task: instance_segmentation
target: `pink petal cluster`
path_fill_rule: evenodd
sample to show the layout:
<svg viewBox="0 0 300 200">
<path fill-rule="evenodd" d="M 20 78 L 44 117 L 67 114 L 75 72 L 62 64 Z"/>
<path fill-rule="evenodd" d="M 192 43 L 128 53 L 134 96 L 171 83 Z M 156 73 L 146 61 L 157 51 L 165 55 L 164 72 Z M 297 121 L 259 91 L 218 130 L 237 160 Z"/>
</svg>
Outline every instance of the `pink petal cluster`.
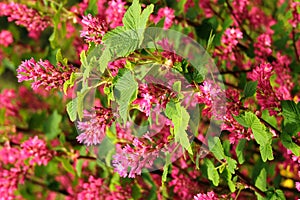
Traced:
<svg viewBox="0 0 300 200">
<path fill-rule="evenodd" d="M 248 15 L 248 11 L 247 7 L 249 4 L 249 0 L 235 0 L 232 2 L 233 12 L 233 13 L 235 17 L 234 19 L 236 19 L 240 22 L 239 23 L 246 19 L 247 19 Z"/>
<path fill-rule="evenodd" d="M 18 102 L 15 102 L 16 98 L 17 98 L 17 94 L 16 94 L 15 90 L 9 89 L 4 89 L 0 94 L 0 100 L 1 104 L 0 105 L 0 109 L 5 109 L 5 116 L 8 117 L 17 117 L 19 116 L 19 112 L 20 106 Z"/>
<path fill-rule="evenodd" d="M 299 13 L 300 7 L 300 2 L 298 1 L 291 1 L 291 5 L 289 6 L 291 6 L 292 14 L 293 17 L 289 21 L 293 27 L 294 28 L 296 28 L 300 23 L 300 11 Z"/>
<path fill-rule="evenodd" d="M 249 19 L 248 17 L 251 27 L 253 27 L 255 29 L 261 29 L 266 33 L 271 34 L 269 33 L 273 33 L 273 31 L 271 28 L 271 26 L 275 24 L 277 22 L 271 17 L 273 16 L 267 16 L 264 12 L 264 11 L 260 9 L 260 8 L 256 6 L 252 6 L 252 8 L 249 12 Z"/>
<path fill-rule="evenodd" d="M 84 114 L 84 120 L 78 122 L 77 127 L 81 133 L 80 134 L 80 135 L 76 137 L 79 142 L 89 146 L 92 145 L 96 145 L 102 142 L 106 135 L 106 128 L 111 126 L 112 123 L 114 119 L 113 118 L 113 114 L 111 110 L 112 109 L 107 109 L 99 106 L 98 110 L 86 111 L 85 109 Z"/>
<path fill-rule="evenodd" d="M 25 175 L 24 171 L 18 168 L 15 168 L 13 167 L 9 170 L 2 168 L 1 164 L 0 167 L 0 191 L 1 195 L 0 199 L 3 200 L 13 200 L 21 198 L 15 195 L 15 191 L 18 189 L 18 185 L 24 183 L 24 179 Z"/>
<path fill-rule="evenodd" d="M 294 84 L 291 70 L 289 67 L 289 66 L 291 62 L 290 58 L 284 55 L 280 55 L 282 54 L 279 52 L 277 52 L 276 57 L 276 61 L 272 62 L 272 65 L 277 76 L 276 77 L 275 82 L 277 85 L 278 86 L 274 86 L 274 91 L 276 91 L 276 94 L 282 96 L 282 99 L 285 100 L 291 100 L 292 98 L 292 89 L 294 88 Z"/>
<path fill-rule="evenodd" d="M 79 200 L 104 200 L 102 199 L 109 200 L 126 200 L 132 198 L 130 185 L 126 185 L 128 186 L 124 187 L 117 185 L 115 186 L 116 190 L 111 190 L 105 182 L 104 179 L 98 178 L 92 177 L 94 176 L 89 176 L 88 182 L 82 182 L 80 183 L 78 188 L 78 192 L 76 192 L 74 199 Z"/>
<path fill-rule="evenodd" d="M 276 115 L 280 108 L 280 100 L 283 100 L 282 99 L 281 95 L 277 95 L 274 91 L 270 83 L 270 79 L 273 73 L 273 66 L 269 63 L 263 63 L 256 67 L 252 72 L 248 74 L 248 78 L 249 78 L 254 81 L 258 81 L 257 90 L 257 97 L 258 103 L 261 107 L 262 110 L 267 109 L 268 109 L 271 116 Z"/>
<path fill-rule="evenodd" d="M 202 114 L 207 117 L 210 118 L 213 116 L 216 120 L 223 120 L 226 113 L 225 112 L 226 108 L 225 99 L 226 101 L 225 91 L 224 91 L 216 84 L 212 81 L 203 81 L 203 85 L 200 86 L 200 91 L 197 95 L 198 101 L 201 104 L 205 104 L 206 106 L 207 107 L 202 110 Z"/>
<path fill-rule="evenodd" d="M 50 25 L 50 18 L 41 16 L 36 10 L 29 8 L 25 5 L 17 3 L 12 2 L 7 4 L 5 3 L 0 3 L 0 16 L 7 16 L 9 22 L 14 21 L 18 25 L 20 25 L 26 27 L 28 31 L 42 32 L 40 31 L 42 31 Z"/>
<path fill-rule="evenodd" d="M 215 193 L 213 192 L 215 191 L 211 191 L 209 192 L 205 193 L 207 194 L 203 193 L 200 193 L 195 196 L 194 195 L 194 200 L 219 200 L 219 199 Z"/>
<path fill-rule="evenodd" d="M 225 48 L 223 50 L 225 54 L 227 54 L 233 51 L 233 49 L 237 46 L 238 42 L 238 40 L 243 38 L 243 34 L 240 30 L 239 28 L 227 28 L 224 33 L 224 34 L 221 39 L 221 41 L 225 46 Z"/>
<path fill-rule="evenodd" d="M 239 28 L 227 28 L 221 38 L 222 45 L 216 48 L 215 47 L 214 57 L 217 57 L 219 60 L 219 62 L 224 61 L 226 61 L 227 67 L 230 68 L 231 68 L 232 64 L 230 62 L 234 61 L 238 61 L 238 57 L 239 55 L 235 50 L 239 42 L 239 40 L 243 38 L 243 34 L 240 30 Z"/>
<path fill-rule="evenodd" d="M 216 4 L 217 2 L 217 0 L 203 0 L 199 1 L 199 6 L 204 12 L 205 17 L 208 18 L 212 17 L 214 16 L 214 12 L 211 6 L 212 5 Z"/>
<path fill-rule="evenodd" d="M 77 193 L 76 199 L 79 200 L 101 200 L 101 195 L 103 198 L 103 190 L 107 189 L 105 187 L 104 180 L 99 178 L 100 179 L 97 179 L 92 176 L 90 176 L 87 183 L 83 183 L 80 187 L 81 187 L 80 189 L 81 191 Z"/>
<path fill-rule="evenodd" d="M 158 155 L 158 151 L 151 149 L 151 147 L 147 145 L 135 138 L 132 143 L 133 147 L 128 144 L 125 147 L 117 149 L 117 154 L 113 155 L 113 159 L 112 164 L 114 168 L 114 171 L 118 173 L 122 177 L 126 177 L 133 178 L 137 175 L 141 174 L 143 168 L 151 167 L 152 166 L 154 161 L 157 157 Z"/>
<path fill-rule="evenodd" d="M 254 52 L 256 56 L 256 60 L 259 62 L 264 62 L 268 56 L 270 56 L 272 54 L 271 43 L 272 43 L 271 36 L 269 34 L 263 33 L 257 37 L 257 41 L 254 44 Z"/>
<path fill-rule="evenodd" d="M 162 8 L 161 7 L 158 11 L 157 16 L 151 16 L 150 20 L 154 22 L 156 24 L 163 18 L 165 17 L 164 25 L 164 29 L 169 29 L 172 25 L 174 21 L 175 17 L 174 12 L 175 12 L 172 8 L 166 7 Z"/>
<path fill-rule="evenodd" d="M 196 179 L 200 174 L 196 171 L 190 170 L 192 171 L 187 171 L 187 173 L 183 173 L 183 171 L 187 169 L 188 165 L 180 159 L 181 162 L 178 164 L 181 168 L 173 166 L 172 169 L 171 176 L 172 178 L 170 182 L 168 183 L 169 187 L 173 188 L 173 191 L 175 195 L 176 199 L 184 200 L 185 199 L 192 199 L 193 196 L 198 193 L 201 186 L 197 183 Z"/>
<path fill-rule="evenodd" d="M 83 30 L 79 32 L 81 32 L 80 37 L 82 37 L 84 38 L 86 42 L 93 42 L 96 44 L 101 44 L 103 35 L 107 32 L 108 28 L 105 20 L 100 18 L 101 17 L 94 17 L 90 14 L 86 15 L 88 16 L 83 16 L 82 22 L 83 28 Z"/>
<path fill-rule="evenodd" d="M 56 67 L 53 65 L 47 60 L 43 61 L 44 60 L 41 60 L 37 62 L 32 58 L 30 60 L 26 60 L 21 63 L 17 70 L 18 76 L 17 74 L 18 82 L 29 81 L 34 81 L 31 85 L 34 90 L 36 90 L 40 87 L 44 88 L 49 91 L 50 90 L 54 88 L 58 88 L 62 90 L 64 82 L 70 79 L 71 73 L 75 71 L 75 68 L 71 66 L 70 67 L 61 65 L 59 62 Z"/>
<path fill-rule="evenodd" d="M 177 53 L 174 48 L 174 45 L 172 43 L 171 44 L 167 38 L 163 38 L 163 39 L 157 42 L 157 44 L 161 46 L 163 51 L 162 53 L 161 51 L 161 56 L 167 59 L 167 61 L 166 65 L 169 65 L 167 66 L 172 67 L 174 63 L 183 61 L 182 60 L 182 56 L 181 58 Z"/>
<path fill-rule="evenodd" d="M 240 115 L 239 114 L 240 109 L 244 106 L 240 100 L 240 94 L 238 90 L 234 89 L 227 89 L 226 92 L 226 96 L 227 100 L 226 105 L 226 114 L 224 117 L 224 122 L 221 127 L 222 130 L 226 130 L 230 132 L 229 136 L 229 140 L 231 144 L 237 144 L 238 140 L 242 138 L 251 139 L 251 137 L 252 133 L 250 129 L 246 129 L 235 120 L 234 116 Z"/>
<path fill-rule="evenodd" d="M 13 44 L 13 36 L 11 32 L 7 30 L 2 30 L 0 33 L 0 45 L 5 46 L 3 47 L 8 47 L 12 42 Z"/>
<path fill-rule="evenodd" d="M 21 144 L 21 152 L 25 159 L 29 159 L 30 160 L 29 163 L 31 165 L 36 165 L 34 164 L 41 165 L 47 165 L 50 160 L 52 159 L 53 155 L 53 154 L 47 147 L 45 141 L 38 138 L 38 136 L 34 136 L 36 137 L 30 138 L 28 140 Z"/>
<path fill-rule="evenodd" d="M 125 13 L 126 12 L 125 7 L 126 2 L 121 0 L 112 0 L 108 2 L 108 6 L 105 10 L 105 13 L 106 21 L 110 28 L 116 28 L 117 26 L 121 26 L 123 25 L 122 20 Z"/>
<path fill-rule="evenodd" d="M 149 84 L 140 84 L 139 87 L 138 98 L 131 103 L 139 105 L 139 109 L 143 112 L 148 116 L 150 115 L 151 111 L 153 111 L 153 105 L 156 105 L 156 107 L 164 108 L 166 105 L 168 101 L 167 100 L 167 95 L 172 95 L 174 96 L 168 88 L 165 88 L 161 85 L 156 85 L 151 83 Z"/>
<path fill-rule="evenodd" d="M 116 76 L 118 73 L 119 69 L 124 68 L 126 63 L 126 59 L 120 59 L 116 60 L 112 62 L 111 61 L 108 65 L 108 69 L 109 69 L 111 74 L 113 75 L 111 76 Z"/>
</svg>

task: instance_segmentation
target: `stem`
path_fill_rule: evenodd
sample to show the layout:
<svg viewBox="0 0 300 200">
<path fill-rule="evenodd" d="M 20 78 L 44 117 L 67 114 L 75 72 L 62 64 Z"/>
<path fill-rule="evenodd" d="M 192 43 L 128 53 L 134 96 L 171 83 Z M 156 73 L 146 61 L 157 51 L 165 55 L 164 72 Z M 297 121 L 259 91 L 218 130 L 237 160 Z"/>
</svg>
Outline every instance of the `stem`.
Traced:
<svg viewBox="0 0 300 200">
<path fill-rule="evenodd" d="M 30 182 L 37 185 L 41 186 L 41 187 L 46 189 L 52 191 L 59 193 L 63 195 L 68 196 L 70 195 L 68 191 L 66 190 L 61 189 L 55 190 L 54 190 L 50 188 L 48 188 L 48 186 L 44 183 L 40 181 L 32 179 L 33 178 L 26 177 L 25 179 Z"/>
<path fill-rule="evenodd" d="M 296 39 L 295 28 L 293 28 L 292 31 L 292 37 L 294 50 L 297 62 L 300 62 L 300 56 L 298 52 L 298 50 L 296 44 Z"/>
<path fill-rule="evenodd" d="M 233 11 L 233 9 L 230 4 L 228 0 L 225 0 L 226 4 L 228 7 L 233 17 L 238 24 L 241 29 L 243 33 L 251 42 L 251 43 L 255 42 L 253 40 L 244 28 L 235 15 Z"/>
<path fill-rule="evenodd" d="M 241 179 L 242 183 L 243 181 L 245 185 L 246 184 L 249 188 L 258 193 L 263 197 L 266 197 L 266 194 L 261 190 L 255 186 L 256 185 L 251 184 L 250 180 L 241 173 L 238 171 L 236 171 L 237 176 Z"/>
</svg>

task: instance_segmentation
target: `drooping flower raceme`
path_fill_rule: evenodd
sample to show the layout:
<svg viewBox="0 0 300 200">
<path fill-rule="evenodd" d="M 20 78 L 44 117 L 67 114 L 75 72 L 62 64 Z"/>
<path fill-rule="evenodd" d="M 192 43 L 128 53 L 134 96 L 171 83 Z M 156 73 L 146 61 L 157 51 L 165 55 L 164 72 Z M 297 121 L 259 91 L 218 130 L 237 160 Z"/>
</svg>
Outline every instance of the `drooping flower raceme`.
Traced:
<svg viewBox="0 0 300 200">
<path fill-rule="evenodd" d="M 28 60 L 23 61 L 17 70 L 18 76 L 17 74 L 18 82 L 29 81 L 34 81 L 31 85 L 34 90 L 36 90 L 40 87 L 42 87 L 46 89 L 46 90 L 50 90 L 54 88 L 57 88 L 62 89 L 65 81 L 70 79 L 71 73 L 76 70 L 75 69 L 74 67 L 70 66 L 64 66 L 58 62 L 57 67 L 53 65 L 47 60 L 41 60 L 37 62 L 32 58 Z"/>
<path fill-rule="evenodd" d="M 50 25 L 50 18 L 41 16 L 36 10 L 29 8 L 25 5 L 17 3 L 12 2 L 8 4 L 4 3 L 0 3 L 0 16 L 7 16 L 9 22 L 14 21 L 18 25 L 24 26 L 29 32 L 31 31 L 40 32 L 42 31 Z"/>
<path fill-rule="evenodd" d="M 257 90 L 257 97 L 258 103 L 261 107 L 262 110 L 267 109 L 269 110 L 270 115 L 275 115 L 279 111 L 280 105 L 280 100 L 283 100 L 282 99 L 281 95 L 275 95 L 278 93 L 275 93 L 270 83 L 270 79 L 272 75 L 273 67 L 270 63 L 263 63 L 258 66 L 250 73 L 248 75 L 249 78 L 254 81 L 258 81 Z"/>
<path fill-rule="evenodd" d="M 83 16 L 82 22 L 83 26 L 83 30 L 81 32 L 80 36 L 85 38 L 85 41 L 88 42 L 93 42 L 97 44 L 101 44 L 103 35 L 107 32 L 108 28 L 105 20 L 98 17 L 94 17 L 90 14 L 86 15 L 88 16 Z"/>
<path fill-rule="evenodd" d="M 125 13 L 126 12 L 125 7 L 126 2 L 125 2 L 121 0 L 112 0 L 108 2 L 108 6 L 105 10 L 105 13 L 106 21 L 110 28 L 117 28 L 115 27 L 120 26 L 123 24 L 122 21 L 123 17 Z"/>
<path fill-rule="evenodd" d="M 13 36 L 11 32 L 7 30 L 2 30 L 0 33 L 0 46 L 3 45 L 1 46 L 8 47 L 12 42 L 13 44 Z"/>
<path fill-rule="evenodd" d="M 92 145 L 96 145 L 100 143 L 105 138 L 106 134 L 106 128 L 110 126 L 114 120 L 112 110 L 101 107 L 97 111 L 95 110 L 89 111 L 85 110 L 84 113 L 84 119 L 83 121 L 79 121 L 77 126 L 80 132 L 81 132 L 79 136 L 77 136 L 77 140 L 81 143 L 85 144 L 89 146 Z"/>
<path fill-rule="evenodd" d="M 165 17 L 164 25 L 164 29 L 169 29 L 172 25 L 174 21 L 175 17 L 174 12 L 175 12 L 172 8 L 166 7 L 162 8 L 161 7 L 158 11 L 157 16 L 153 17 L 152 15 L 150 19 L 156 24 L 163 18 Z"/>
<path fill-rule="evenodd" d="M 215 193 L 213 192 L 215 191 L 211 191 L 205 194 L 206 193 L 200 193 L 195 196 L 194 195 L 194 200 L 219 200 L 219 199 Z"/>
<path fill-rule="evenodd" d="M 36 136 L 32 138 L 29 138 L 28 140 L 21 144 L 21 151 L 23 156 L 30 159 L 29 164 L 34 165 L 34 164 L 41 165 L 47 165 L 53 156 L 53 155 L 49 149 L 47 147 L 45 141 L 41 140 Z"/>
</svg>

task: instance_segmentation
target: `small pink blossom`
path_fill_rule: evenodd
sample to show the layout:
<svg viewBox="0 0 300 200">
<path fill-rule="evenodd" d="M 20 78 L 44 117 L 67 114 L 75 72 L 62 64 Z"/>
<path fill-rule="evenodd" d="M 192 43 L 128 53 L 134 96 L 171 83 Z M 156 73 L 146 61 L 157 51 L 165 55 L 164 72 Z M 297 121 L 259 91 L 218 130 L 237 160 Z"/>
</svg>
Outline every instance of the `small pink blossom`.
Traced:
<svg viewBox="0 0 300 200">
<path fill-rule="evenodd" d="M 271 64 L 267 63 L 263 63 L 258 66 L 250 73 L 248 75 L 249 78 L 254 81 L 258 81 L 257 90 L 257 97 L 258 103 L 261 107 L 262 110 L 267 109 L 269 110 L 270 115 L 276 115 L 278 112 L 280 108 L 280 100 L 283 100 L 281 95 L 274 92 L 274 91 L 270 83 L 270 79 L 273 73 L 273 67 Z"/>
<path fill-rule="evenodd" d="M 75 71 L 75 67 L 64 66 L 59 63 L 58 62 L 57 67 L 53 66 L 48 60 L 42 61 L 44 60 L 41 60 L 37 62 L 32 58 L 30 60 L 26 60 L 21 63 L 17 70 L 18 76 L 17 74 L 18 82 L 29 81 L 34 81 L 31 85 L 34 90 L 36 90 L 40 87 L 42 87 L 46 89 L 46 90 L 50 90 L 54 88 L 58 88 L 62 90 L 64 82 L 68 80 L 69 80 L 70 77 L 72 72 Z"/>
<path fill-rule="evenodd" d="M 300 182 L 296 182 L 296 188 L 300 193 Z"/>
<path fill-rule="evenodd" d="M 28 162 L 32 165 L 36 165 L 34 164 L 41 165 L 47 165 L 50 160 L 52 159 L 53 155 L 53 154 L 47 147 L 45 141 L 40 139 L 36 136 L 32 138 L 29 138 L 28 140 L 21 144 L 21 151 L 23 155 L 25 158 L 29 158 L 30 161 Z"/>
<path fill-rule="evenodd" d="M 105 20 L 102 19 L 98 17 L 94 17 L 90 14 L 86 15 L 88 16 L 83 16 L 82 22 L 83 26 L 83 30 L 81 32 L 80 37 L 86 38 L 85 39 L 85 41 L 88 42 L 93 42 L 97 44 L 101 44 L 103 35 L 107 32 L 108 28 L 106 23 Z"/>
<path fill-rule="evenodd" d="M 219 200 L 219 199 L 216 194 L 212 191 L 209 192 L 205 194 L 206 193 L 200 193 L 195 196 L 194 195 L 194 200 Z"/>
<path fill-rule="evenodd" d="M 112 123 L 114 119 L 113 118 L 113 114 L 111 110 L 112 109 L 108 109 L 101 107 L 96 111 L 84 111 L 84 121 L 79 121 L 77 126 L 80 132 L 81 132 L 79 136 L 77 136 L 77 140 L 81 143 L 85 144 L 89 146 L 92 145 L 96 145 L 102 142 L 106 135 L 106 128 L 110 126 Z"/>
<path fill-rule="evenodd" d="M 112 1 L 108 1 L 108 6 L 105 10 L 105 13 L 106 21 L 108 24 L 110 28 L 116 28 L 117 26 L 121 26 L 123 25 L 122 20 L 125 13 L 126 12 L 125 7 L 126 2 L 125 2 L 121 0 L 110 0 Z"/>
<path fill-rule="evenodd" d="M 13 43 L 13 36 L 11 32 L 7 30 L 2 30 L 0 33 L 0 45 L 4 45 L 2 46 L 7 47 L 12 43 Z"/>
<path fill-rule="evenodd" d="M 292 17 L 293 15 L 292 19 L 289 20 L 289 21 L 291 24 L 293 28 L 297 28 L 297 27 L 300 23 L 300 12 L 297 11 L 300 10 L 300 2 L 296 1 L 294 1 L 296 2 L 292 1 L 290 6 L 292 11 Z"/>
<path fill-rule="evenodd" d="M 158 11 L 157 16 L 151 16 L 151 18 L 150 19 L 156 24 L 163 18 L 165 17 L 164 25 L 164 29 L 169 29 L 172 25 L 174 21 L 175 17 L 174 12 L 175 12 L 172 8 L 166 7 L 162 8 L 161 7 Z"/>
<path fill-rule="evenodd" d="M 39 12 L 33 9 L 29 8 L 25 5 L 17 3 L 12 2 L 8 4 L 4 3 L 0 3 L 0 16 L 7 16 L 9 22 L 14 21 L 18 25 L 24 26 L 29 31 L 33 31 L 40 32 L 47 28 L 50 24 L 50 18 L 48 17 L 42 17 L 39 13 Z"/>
</svg>

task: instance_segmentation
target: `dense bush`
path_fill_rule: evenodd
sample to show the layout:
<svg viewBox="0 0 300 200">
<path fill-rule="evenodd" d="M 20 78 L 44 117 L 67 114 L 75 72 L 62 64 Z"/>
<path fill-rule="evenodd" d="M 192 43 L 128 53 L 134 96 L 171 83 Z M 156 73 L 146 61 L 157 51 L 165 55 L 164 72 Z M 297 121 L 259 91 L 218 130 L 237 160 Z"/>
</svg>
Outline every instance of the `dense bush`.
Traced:
<svg viewBox="0 0 300 200">
<path fill-rule="evenodd" d="M 5 0 L 0 2 L 0 152 L 0 199 L 185 199 L 296 199 L 300 198 L 300 87 L 298 78 L 300 70 L 300 2 L 289 0 L 252 1 L 246 0 L 135 0 L 131 1 L 119 0 L 62 0 L 29 0 L 9 1 Z"/>
</svg>

